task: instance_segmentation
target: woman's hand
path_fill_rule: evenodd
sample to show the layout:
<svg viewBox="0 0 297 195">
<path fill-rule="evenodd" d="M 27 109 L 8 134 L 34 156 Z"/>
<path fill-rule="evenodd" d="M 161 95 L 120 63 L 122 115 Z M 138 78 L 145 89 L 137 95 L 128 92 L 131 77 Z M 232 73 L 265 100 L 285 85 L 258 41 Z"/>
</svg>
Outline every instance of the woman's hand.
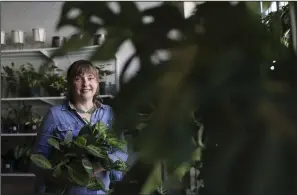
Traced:
<svg viewBox="0 0 297 195">
<path fill-rule="evenodd" d="M 100 166 L 99 166 L 95 168 L 93 172 L 92 176 L 95 176 L 101 172 L 105 171 L 105 169 Z"/>
</svg>

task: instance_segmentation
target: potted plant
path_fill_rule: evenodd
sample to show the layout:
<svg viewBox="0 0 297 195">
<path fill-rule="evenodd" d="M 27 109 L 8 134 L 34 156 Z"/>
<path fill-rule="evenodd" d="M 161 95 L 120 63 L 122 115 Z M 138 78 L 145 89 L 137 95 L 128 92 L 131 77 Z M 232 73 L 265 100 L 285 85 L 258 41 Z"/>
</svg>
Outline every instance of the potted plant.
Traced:
<svg viewBox="0 0 297 195">
<path fill-rule="evenodd" d="M 92 126 L 89 124 L 83 127 L 77 137 L 73 137 L 72 131 L 68 131 L 63 141 L 53 136 L 49 137 L 48 143 L 54 147 L 55 151 L 49 160 L 40 154 L 31 154 L 30 158 L 34 164 L 43 169 L 52 170 L 55 177 L 67 176 L 69 180 L 68 182 L 62 185 L 61 190 L 70 182 L 70 183 L 88 188 L 94 190 L 101 190 L 105 191 L 105 188 L 101 180 L 93 175 L 94 169 L 99 165 L 106 170 L 113 170 L 126 171 L 127 165 L 122 161 L 118 160 L 114 162 L 108 157 L 108 154 L 112 148 L 124 150 L 126 143 L 112 134 L 112 132 L 108 131 L 104 123 L 100 122 Z M 57 187 L 53 187 L 47 191 L 52 191 L 53 189 L 56 193 Z"/>
<path fill-rule="evenodd" d="M 36 133 L 38 128 L 42 122 L 43 117 L 38 115 L 31 115 L 30 117 L 30 121 L 29 121 L 24 124 L 24 132 L 29 132 L 27 133 L 33 132 L 31 133 Z"/>
<path fill-rule="evenodd" d="M 2 66 L 1 77 L 1 83 L 4 83 L 1 86 L 2 98 L 4 93 L 5 94 L 4 97 L 8 97 L 10 95 L 15 96 L 17 92 L 18 86 L 18 79 L 17 70 L 15 70 L 14 63 L 11 63 L 11 66 Z M 5 90 L 3 90 L 4 88 L 5 85 Z"/>
<path fill-rule="evenodd" d="M 111 83 L 108 83 L 107 85 L 106 77 L 110 75 L 114 74 L 114 71 L 105 69 L 109 64 L 105 65 L 97 65 L 97 68 L 99 72 L 99 78 L 100 82 L 99 89 L 101 95 L 112 94 L 113 88 L 112 90 L 113 86 Z"/>
<path fill-rule="evenodd" d="M 19 116 L 18 114 L 19 122 L 19 130 L 20 132 L 29 133 L 37 132 L 37 129 L 41 123 L 43 117 L 38 114 L 38 113 L 33 111 L 32 109 L 32 105 L 23 105 L 19 111 Z"/>
<path fill-rule="evenodd" d="M 32 105 L 27 105 L 23 104 L 21 105 L 20 105 L 16 108 L 10 105 L 10 108 L 7 109 L 7 117 L 4 117 L 3 126 L 3 128 L 4 132 L 9 133 L 15 133 L 24 132 L 24 130 L 27 123 L 29 126 L 32 116 Z"/>
<path fill-rule="evenodd" d="M 8 150 L 4 155 L 1 155 L 1 161 L 2 159 L 1 166 L 2 164 L 1 171 L 3 173 L 10 173 L 14 172 L 14 154 L 13 149 Z"/>
<path fill-rule="evenodd" d="M 27 173 L 29 169 L 29 165 L 30 161 L 28 157 L 31 153 L 31 147 L 27 146 L 20 147 L 22 146 L 18 145 L 14 148 L 14 171 L 18 172 Z"/>
<path fill-rule="evenodd" d="M 45 72 L 44 76 L 42 80 L 42 86 L 45 90 L 48 96 L 64 96 L 66 91 L 67 91 L 67 85 L 66 87 L 67 82 L 65 77 L 61 75 L 61 71 L 63 71 L 57 67 L 56 66 L 51 64 Z"/>
<path fill-rule="evenodd" d="M 19 127 L 17 122 L 18 118 L 18 113 L 17 115 L 18 110 L 11 108 L 6 110 L 8 110 L 8 112 L 7 116 L 4 117 L 3 115 L 1 123 L 2 128 L 2 132 L 5 133 L 18 133 L 19 131 Z"/>
<path fill-rule="evenodd" d="M 40 90 L 41 80 L 43 76 L 42 74 L 36 71 L 32 64 L 28 63 L 24 65 L 21 65 L 20 70 L 17 72 L 19 77 L 19 84 L 20 88 L 19 93 L 20 91 L 20 97 L 36 97 L 40 96 Z"/>
</svg>

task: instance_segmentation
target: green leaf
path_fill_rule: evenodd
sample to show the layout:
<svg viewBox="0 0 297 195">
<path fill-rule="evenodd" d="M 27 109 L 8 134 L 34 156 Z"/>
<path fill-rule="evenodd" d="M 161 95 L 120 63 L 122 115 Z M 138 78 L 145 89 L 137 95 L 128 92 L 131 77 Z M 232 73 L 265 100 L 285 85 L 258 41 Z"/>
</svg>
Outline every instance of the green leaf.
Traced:
<svg viewBox="0 0 297 195">
<path fill-rule="evenodd" d="M 87 175 L 83 172 L 76 168 L 78 167 L 73 168 L 69 166 L 67 166 L 68 170 L 68 173 L 71 180 L 76 184 L 82 186 L 86 186 L 88 183 L 88 175 Z"/>
<path fill-rule="evenodd" d="M 106 157 L 106 153 L 105 155 L 103 154 L 101 149 L 100 148 L 93 145 L 88 145 L 86 148 L 88 152 L 96 157 L 102 158 Z"/>
<path fill-rule="evenodd" d="M 93 173 L 94 169 L 92 164 L 89 160 L 89 159 L 85 157 L 85 158 L 82 159 L 82 164 L 85 169 L 88 173 Z"/>
<path fill-rule="evenodd" d="M 181 164 L 174 170 L 174 176 L 178 178 L 180 181 L 184 175 L 189 171 L 192 166 L 191 167 L 191 163 L 187 162 L 185 162 Z"/>
<path fill-rule="evenodd" d="M 44 157 L 43 155 L 39 154 L 32 154 L 30 157 L 31 161 L 36 165 L 41 168 L 46 169 L 52 169 L 52 166 L 49 160 Z"/>
<path fill-rule="evenodd" d="M 73 143 L 82 148 L 86 148 L 85 147 L 87 143 L 87 139 L 86 138 L 82 136 L 78 136 L 74 141 Z"/>
<path fill-rule="evenodd" d="M 71 158 L 77 157 L 77 154 L 75 153 L 67 153 L 66 152 L 65 157 L 71 157 L 69 158 L 73 157 Z"/>
<path fill-rule="evenodd" d="M 202 153 L 202 149 L 203 148 L 199 147 L 193 152 L 192 159 L 195 161 L 200 161 L 201 159 Z"/>
<path fill-rule="evenodd" d="M 91 39 L 92 38 L 89 34 L 85 33 L 83 35 L 82 33 L 82 38 L 78 37 L 75 36 L 70 38 L 67 42 L 55 51 L 50 57 L 52 59 L 56 57 L 63 56 L 67 54 L 68 52 L 77 50 L 87 45 L 87 44 Z"/>
<path fill-rule="evenodd" d="M 61 167 L 61 165 L 57 165 L 53 172 L 53 176 L 56 177 L 60 176 L 62 172 Z"/>
<path fill-rule="evenodd" d="M 116 138 L 115 138 L 111 137 L 113 138 L 108 138 L 107 141 L 108 144 L 113 147 L 120 150 L 125 152 L 126 150 L 126 142 L 123 140 Z"/>
<path fill-rule="evenodd" d="M 96 136 L 101 137 L 99 138 L 105 140 L 107 135 L 107 125 L 106 127 L 105 123 L 101 122 L 97 123 L 92 127 L 92 132 L 94 136 Z"/>
<path fill-rule="evenodd" d="M 86 136 L 86 137 L 90 135 L 91 131 L 91 126 L 87 124 L 88 125 L 83 126 L 80 131 L 78 135 L 79 136 Z"/>
<path fill-rule="evenodd" d="M 90 178 L 89 182 L 86 187 L 89 189 L 96 191 L 101 190 L 105 191 L 105 188 L 103 183 L 100 178 L 93 177 L 91 178 Z"/>
<path fill-rule="evenodd" d="M 156 190 L 161 183 L 161 165 L 160 163 L 156 163 L 154 170 L 152 172 L 147 179 L 147 180 L 141 190 L 140 194 L 150 194 Z"/>
<path fill-rule="evenodd" d="M 127 165 L 124 161 L 120 160 L 116 160 L 113 164 L 112 162 L 112 169 L 115 170 L 126 172 L 127 170 Z"/>
<path fill-rule="evenodd" d="M 268 7 L 269 9 L 271 5 L 272 5 L 273 1 L 262 1 L 262 5 L 264 13 L 266 10 L 267 12 Z"/>
<path fill-rule="evenodd" d="M 253 1 L 255 2 L 249 1 L 247 2 L 245 2 L 248 8 L 253 12 L 260 15 L 261 13 L 261 9 L 260 2 L 258 1 Z"/>
<path fill-rule="evenodd" d="M 60 146 L 58 140 L 57 140 L 53 138 L 50 138 L 47 140 L 48 144 L 52 146 L 58 150 L 60 150 Z"/>
<path fill-rule="evenodd" d="M 118 49 L 121 45 L 126 39 L 128 37 L 124 37 L 119 34 L 119 35 L 114 37 L 108 36 L 107 37 L 102 46 L 99 47 L 92 55 L 90 59 L 91 61 L 102 60 L 102 61 L 106 60 L 110 60 L 115 58 L 115 54 L 117 53 Z"/>
<path fill-rule="evenodd" d="M 73 136 L 72 131 L 67 131 L 67 132 L 64 139 L 64 143 L 67 144 L 68 144 L 73 141 Z"/>
</svg>

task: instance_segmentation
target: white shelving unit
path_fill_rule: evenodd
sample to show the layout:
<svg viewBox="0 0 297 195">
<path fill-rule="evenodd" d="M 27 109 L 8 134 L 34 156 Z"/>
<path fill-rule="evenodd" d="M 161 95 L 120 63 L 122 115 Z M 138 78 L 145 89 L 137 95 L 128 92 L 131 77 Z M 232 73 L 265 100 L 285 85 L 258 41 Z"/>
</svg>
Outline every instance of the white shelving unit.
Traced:
<svg viewBox="0 0 297 195">
<path fill-rule="evenodd" d="M 36 133 L 1 133 L 1 137 L 16 137 L 23 136 L 21 137 L 26 136 L 35 136 L 38 134 Z"/>
<path fill-rule="evenodd" d="M 65 56 L 57 57 L 53 59 L 50 59 L 50 57 L 58 48 L 42 48 L 34 49 L 12 50 L 1 50 L 1 65 L 4 66 L 14 63 L 16 68 L 25 63 L 30 62 L 33 66 L 37 68 L 46 61 L 50 60 L 59 68 L 65 71 L 71 63 L 77 60 L 82 59 L 88 59 L 94 50 L 101 46 L 88 46 L 75 51 L 68 52 Z M 15 97 L 1 98 L 0 101 L 2 109 L 3 109 L 2 105 L 13 103 L 24 102 L 27 104 L 31 104 L 36 106 L 42 103 L 42 108 L 44 105 L 44 103 L 51 105 L 55 105 L 60 103 L 66 98 L 62 96 L 60 97 Z M 97 61 L 93 64 L 98 65 L 114 65 L 114 76 L 116 88 L 118 91 L 118 83 L 119 73 L 117 65 L 117 59 L 115 55 L 114 58 L 110 60 L 106 61 Z M 33 137 L 37 135 L 37 133 L 1 133 L 0 136 L 1 138 L 18 139 L 12 137 Z M 34 177 L 35 175 L 31 173 L 1 173 L 1 177 Z M 110 95 L 99 95 L 100 98 L 113 97 Z M 113 79 L 113 74 L 110 79 Z"/>
<path fill-rule="evenodd" d="M 36 176 L 32 173 L 1 173 L 1 177 L 34 177 Z"/>
</svg>

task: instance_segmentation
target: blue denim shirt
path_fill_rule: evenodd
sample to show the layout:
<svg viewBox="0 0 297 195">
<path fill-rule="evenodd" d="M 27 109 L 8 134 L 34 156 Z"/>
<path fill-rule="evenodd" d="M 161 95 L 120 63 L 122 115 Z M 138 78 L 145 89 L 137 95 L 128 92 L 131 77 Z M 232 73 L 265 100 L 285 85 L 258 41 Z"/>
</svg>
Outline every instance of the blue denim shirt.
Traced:
<svg viewBox="0 0 297 195">
<path fill-rule="evenodd" d="M 33 153 L 39 153 L 43 155 L 48 158 L 52 151 L 52 147 L 47 143 L 48 135 L 53 135 L 58 137 L 63 140 L 67 131 L 70 130 L 72 131 L 74 136 L 77 136 L 81 128 L 86 124 L 84 120 L 74 111 L 66 100 L 62 105 L 55 106 L 50 109 L 44 118 L 43 122 L 39 131 Z M 90 121 L 92 125 L 100 121 L 104 123 L 108 126 L 110 126 L 113 118 L 112 110 L 110 106 L 101 104 L 92 115 Z M 109 188 L 110 182 L 110 175 L 117 181 L 122 180 L 122 172 L 118 171 L 104 171 L 98 174 L 105 186 L 106 190 L 110 189 Z M 106 194 L 102 191 L 96 191 L 90 190 L 86 188 L 78 186 L 69 186 L 67 192 L 71 195 L 89 195 Z M 39 168 L 33 165 L 32 168 L 33 173 L 36 175 L 36 187 L 39 194 L 43 193 L 45 188 L 44 186 L 44 182 L 42 173 Z M 118 151 L 114 151 L 108 156 L 114 161 L 120 158 L 120 159 L 126 162 L 129 154 Z"/>
</svg>

